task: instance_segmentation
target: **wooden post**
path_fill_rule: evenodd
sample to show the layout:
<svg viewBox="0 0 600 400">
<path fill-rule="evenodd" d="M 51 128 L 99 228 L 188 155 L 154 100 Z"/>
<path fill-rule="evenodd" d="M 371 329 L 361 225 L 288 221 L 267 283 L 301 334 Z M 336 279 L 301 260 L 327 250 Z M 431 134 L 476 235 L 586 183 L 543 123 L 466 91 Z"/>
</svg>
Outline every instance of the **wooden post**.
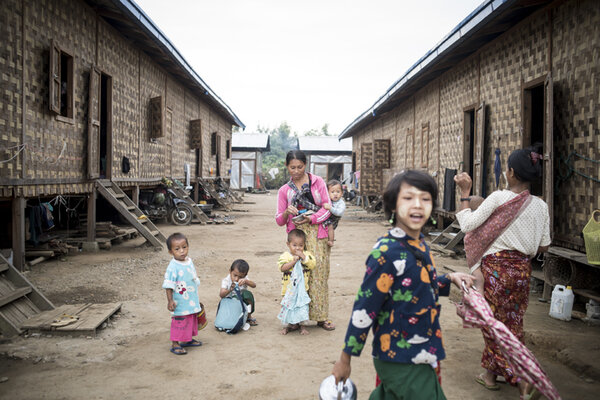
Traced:
<svg viewBox="0 0 600 400">
<path fill-rule="evenodd" d="M 88 195 L 87 214 L 87 241 L 91 242 L 95 241 L 96 231 L 96 202 L 97 194 L 95 186 L 94 186 L 91 193 Z"/>
<path fill-rule="evenodd" d="M 25 208 L 26 202 L 24 197 L 14 197 L 12 203 L 12 238 L 13 260 L 13 264 L 19 271 L 24 271 L 25 267 Z"/>
<path fill-rule="evenodd" d="M 194 184 L 194 201 L 197 205 L 199 198 L 199 183 L 197 179 L 196 182 Z"/>
<path fill-rule="evenodd" d="M 139 206 L 139 198 L 140 190 L 139 185 L 135 185 L 133 188 L 132 193 L 132 201 L 136 204 L 134 205 Z"/>
</svg>

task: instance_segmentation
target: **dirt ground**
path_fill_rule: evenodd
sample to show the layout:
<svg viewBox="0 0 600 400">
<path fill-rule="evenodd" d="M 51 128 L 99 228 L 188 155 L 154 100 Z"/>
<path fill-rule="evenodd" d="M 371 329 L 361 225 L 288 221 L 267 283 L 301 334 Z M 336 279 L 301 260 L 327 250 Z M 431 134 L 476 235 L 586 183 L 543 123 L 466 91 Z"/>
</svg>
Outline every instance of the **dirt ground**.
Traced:
<svg viewBox="0 0 600 400">
<path fill-rule="evenodd" d="M 170 258 L 166 250 L 156 252 L 142 244 L 141 237 L 93 254 L 81 254 L 36 265 L 26 274 L 56 305 L 90 302 L 123 302 L 123 308 L 95 338 L 54 336 L 20 337 L 0 343 L 0 398 L 13 399 L 137 399 L 142 398 L 221 399 L 239 396 L 249 399 L 316 399 L 320 382 L 329 374 L 340 352 L 354 297 L 364 273 L 364 260 L 378 237 L 387 230 L 382 219 L 355 207 L 349 207 L 336 232 L 337 240 L 331 254 L 330 315 L 338 328 L 330 333 L 313 325 L 308 336 L 301 336 L 295 332 L 285 336 L 279 335 L 280 274 L 276 266 L 277 257 L 285 248 L 284 228 L 275 224 L 276 194 L 245 195 L 245 204 L 235 205 L 236 224 L 180 227 L 159 225 L 166 235 L 181 229 L 189 238 L 193 258 L 201 280 L 200 295 L 207 309 L 209 325 L 198 335 L 205 345 L 190 350 L 186 356 L 175 356 L 169 352 L 169 316 L 165 294 L 161 287 L 164 272 Z M 587 326 L 580 321 L 556 321 L 547 316 L 549 305 L 537 301 L 538 294 L 532 293 L 525 324 L 527 342 L 565 399 L 597 399 L 600 391 L 600 328 Z M 488 391 L 473 381 L 481 369 L 479 365 L 483 341 L 479 330 L 464 329 L 449 298 L 443 298 L 441 320 L 447 356 L 442 365 L 444 391 L 449 399 L 518 399 L 517 390 L 504 384 L 498 392 Z M 259 326 L 232 336 L 213 329 L 221 279 L 227 275 L 230 264 L 235 258 L 245 258 L 251 266 L 250 276 L 258 284 L 254 292 L 257 302 L 256 316 Z M 369 339 L 361 357 L 353 359 L 351 377 L 358 387 L 359 399 L 367 399 L 375 380 Z M 464 260 L 438 256 L 435 261 L 441 271 L 466 270 Z"/>
</svg>

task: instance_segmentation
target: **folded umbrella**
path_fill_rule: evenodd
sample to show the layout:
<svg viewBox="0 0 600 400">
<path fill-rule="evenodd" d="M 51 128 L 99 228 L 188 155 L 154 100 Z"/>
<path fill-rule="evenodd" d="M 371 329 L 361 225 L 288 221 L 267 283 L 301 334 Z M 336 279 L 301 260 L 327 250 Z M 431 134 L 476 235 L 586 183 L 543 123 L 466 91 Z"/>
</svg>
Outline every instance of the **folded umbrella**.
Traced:
<svg viewBox="0 0 600 400">
<path fill-rule="evenodd" d="M 492 311 L 482 294 L 473 289 L 463 293 L 463 303 L 457 306 L 457 314 L 463 319 L 465 328 L 480 328 L 486 336 L 495 341 L 508 363 L 514 369 L 515 374 L 534 386 L 539 392 L 551 400 L 561 400 L 560 395 L 547 376 L 530 350 L 522 343 L 517 338 L 502 322 L 495 319 Z"/>
</svg>

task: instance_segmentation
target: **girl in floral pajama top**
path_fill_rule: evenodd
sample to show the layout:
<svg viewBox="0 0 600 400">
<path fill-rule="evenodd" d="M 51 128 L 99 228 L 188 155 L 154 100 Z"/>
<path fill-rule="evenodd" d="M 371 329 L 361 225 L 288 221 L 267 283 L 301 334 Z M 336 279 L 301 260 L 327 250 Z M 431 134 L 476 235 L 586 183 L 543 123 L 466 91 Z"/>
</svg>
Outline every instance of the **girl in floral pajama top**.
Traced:
<svg viewBox="0 0 600 400">
<path fill-rule="evenodd" d="M 372 353 L 376 370 L 382 382 L 369 398 L 445 399 L 434 369 L 445 356 L 439 319 L 440 306 L 438 302 L 439 295 L 449 295 L 450 281 L 460 286 L 463 280 L 468 286 L 472 286 L 472 277 L 462 273 L 452 273 L 437 277 L 435 265 L 421 231 L 435 205 L 437 194 L 437 184 L 427 173 L 419 171 L 407 171 L 391 179 L 384 194 L 384 208 L 395 227 L 377 241 L 367 260 L 365 276 L 356 297 L 340 360 L 335 365 L 333 371 L 337 381 L 346 379 L 350 374 L 351 355 L 359 356 L 367 339 L 368 331 L 372 328 L 374 336 Z"/>
</svg>

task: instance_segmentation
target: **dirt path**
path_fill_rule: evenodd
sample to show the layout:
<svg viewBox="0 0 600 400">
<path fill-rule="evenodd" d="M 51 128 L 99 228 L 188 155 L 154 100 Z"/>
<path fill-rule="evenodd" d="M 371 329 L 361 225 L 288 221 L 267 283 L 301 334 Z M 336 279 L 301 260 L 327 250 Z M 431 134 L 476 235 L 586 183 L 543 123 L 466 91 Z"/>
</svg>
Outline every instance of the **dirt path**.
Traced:
<svg viewBox="0 0 600 400">
<path fill-rule="evenodd" d="M 201 281 L 201 300 L 208 310 L 209 326 L 199 333 L 204 346 L 192 349 L 187 356 L 176 357 L 168 351 L 169 316 L 164 292 L 160 287 L 169 256 L 166 251 L 156 252 L 140 245 L 140 238 L 92 255 L 79 255 L 35 266 L 27 275 L 55 304 L 123 301 L 123 310 L 97 338 L 69 337 L 37 337 L 19 338 L 0 345 L 0 377 L 8 377 L 7 381 L 0 384 L 0 398 L 37 399 L 101 399 L 178 398 L 221 399 L 236 396 L 252 399 L 316 399 L 319 382 L 328 375 L 340 351 L 354 296 L 364 273 L 363 262 L 375 241 L 387 229 L 381 222 L 358 208 L 350 207 L 336 233 L 338 239 L 331 255 L 330 315 L 339 328 L 331 333 L 312 326 L 308 336 L 279 334 L 280 324 L 276 317 L 279 310 L 280 276 L 276 266 L 277 255 L 285 249 L 284 228 L 275 226 L 274 217 L 276 199 L 274 194 L 245 196 L 247 203 L 235 207 L 249 211 L 231 213 L 237 217 L 234 225 L 194 226 L 182 229 L 190 239 L 190 256 L 194 259 Z M 442 299 L 442 325 L 448 357 L 443 363 L 443 387 L 448 399 L 518 399 L 517 390 L 504 385 L 499 392 L 489 392 L 472 380 L 480 370 L 479 363 L 483 341 L 479 331 L 463 329 L 454 307 L 447 299 Z M 250 275 L 258 283 L 255 293 L 259 326 L 236 335 L 221 334 L 212 328 L 221 279 L 228 273 L 229 266 L 235 258 L 245 258 L 251 266 Z M 540 340 L 534 351 L 565 399 L 596 399 L 600 388 L 596 381 L 580 376 L 551 358 L 560 342 Z M 575 321 L 571 324 L 548 322 L 547 305 L 532 301 L 525 324 L 526 330 L 538 338 L 565 336 L 578 329 L 591 340 L 578 347 L 580 353 L 585 353 L 590 345 L 598 347 L 599 331 L 587 329 Z M 353 379 L 359 388 L 359 399 L 366 399 L 375 382 L 369 344 L 361 357 L 353 360 Z M 463 261 L 437 257 L 437 266 L 443 271 L 445 265 L 462 270 Z M 177 230 L 175 226 L 161 225 L 167 235 Z"/>
</svg>

